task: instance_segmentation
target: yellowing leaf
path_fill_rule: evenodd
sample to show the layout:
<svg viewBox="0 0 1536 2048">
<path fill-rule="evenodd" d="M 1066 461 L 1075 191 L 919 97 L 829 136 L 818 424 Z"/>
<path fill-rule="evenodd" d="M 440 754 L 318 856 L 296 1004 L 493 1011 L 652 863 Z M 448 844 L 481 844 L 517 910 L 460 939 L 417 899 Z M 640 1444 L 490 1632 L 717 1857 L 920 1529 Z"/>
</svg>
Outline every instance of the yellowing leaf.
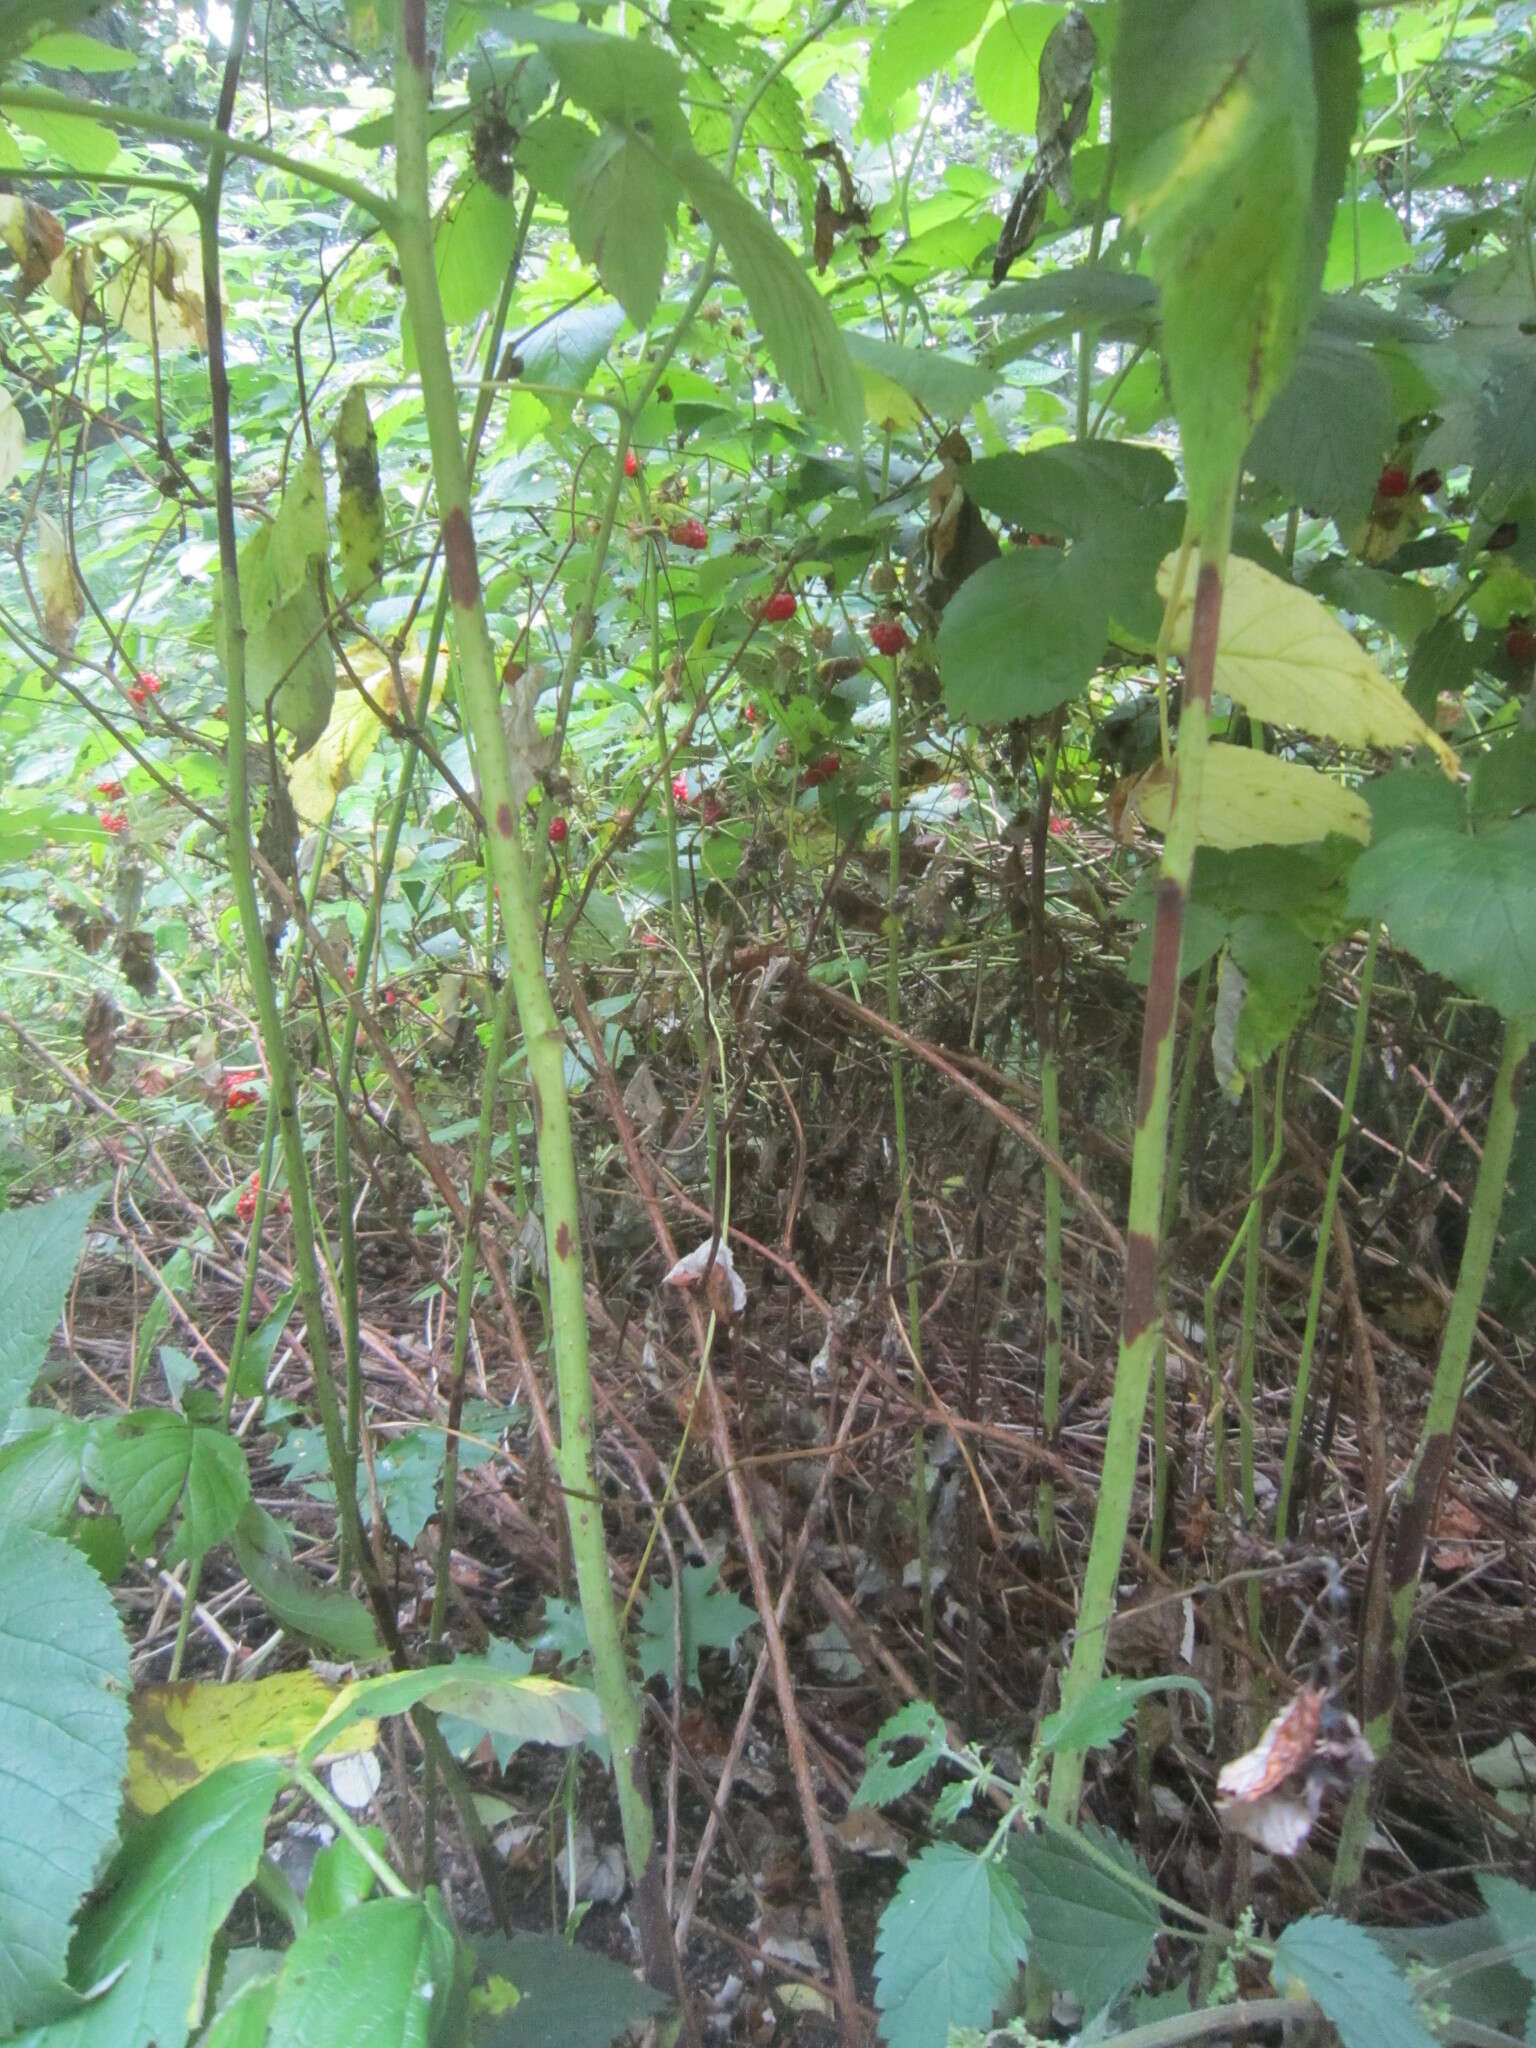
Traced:
<svg viewBox="0 0 1536 2048">
<path fill-rule="evenodd" d="M 901 432 L 919 425 L 922 419 L 922 411 L 916 400 L 893 379 L 878 369 L 855 364 L 864 391 L 865 409 L 871 424 L 885 431 Z"/>
<path fill-rule="evenodd" d="M 1236 555 L 1227 564 L 1213 686 L 1265 723 L 1302 730 L 1353 747 L 1428 747 L 1449 776 L 1458 774 L 1457 755 L 1419 716 L 1358 643 L 1318 599 Z M 1193 583 L 1189 583 L 1174 623 L 1173 648 L 1187 653 L 1193 607 Z M 1167 556 L 1159 570 L 1158 587 L 1166 598 L 1177 557 Z"/>
<path fill-rule="evenodd" d="M 262 1757 L 295 1757 L 340 1692 L 309 1671 L 296 1671 L 246 1683 L 220 1684 L 188 1681 L 141 1688 L 132 1694 L 127 1789 L 130 1802 L 143 1814 L 155 1813 L 220 1765 Z M 322 1761 L 373 1749 L 379 1732 L 375 1719 L 354 1721 L 323 1754 Z"/>
<path fill-rule="evenodd" d="M 392 718 L 400 708 L 394 676 L 387 667 L 366 673 L 357 665 L 362 688 L 348 687 L 349 678 L 338 672 L 337 691 L 326 727 L 313 746 L 289 768 L 289 793 L 296 812 L 306 826 L 318 826 L 327 820 L 341 792 L 357 780 L 383 732 L 373 706 Z M 422 678 L 420 660 L 402 662 L 402 675 L 414 698 Z M 434 702 L 441 696 L 446 666 L 439 662 Z"/>
<path fill-rule="evenodd" d="M 134 339 L 159 348 L 207 347 L 199 245 L 195 238 L 155 233 L 131 241 L 128 251 L 103 287 L 102 298 L 108 320 Z"/>
<path fill-rule="evenodd" d="M 37 591 L 43 610 L 45 633 L 50 645 L 61 654 L 70 652 L 84 607 L 84 596 L 76 578 L 63 532 L 49 514 L 37 514 L 34 568 Z"/>
<path fill-rule="evenodd" d="M 23 298 L 46 277 L 65 245 L 65 230 L 57 216 L 37 202 L 15 194 L 2 194 L 0 198 L 0 237 L 16 259 L 20 269 L 16 298 Z"/>
<path fill-rule="evenodd" d="M 9 393 L 0 388 L 0 489 L 9 484 L 17 474 L 24 459 L 26 440 L 22 419 Z"/>
<path fill-rule="evenodd" d="M 97 275 L 96 257 L 90 248 L 70 243 L 54 261 L 47 276 L 45 288 L 50 296 L 83 324 L 92 307 Z"/>
<path fill-rule="evenodd" d="M 1228 850 L 1257 844 L 1304 844 L 1336 834 L 1370 842 L 1370 812 L 1365 800 L 1311 768 L 1245 748 L 1215 745 L 1209 752 L 1204 773 L 1197 829 L 1199 843 Z M 1156 832 L 1166 831 L 1171 808 L 1171 782 L 1167 769 L 1159 761 L 1140 778 L 1129 795 L 1140 821 Z"/>
</svg>

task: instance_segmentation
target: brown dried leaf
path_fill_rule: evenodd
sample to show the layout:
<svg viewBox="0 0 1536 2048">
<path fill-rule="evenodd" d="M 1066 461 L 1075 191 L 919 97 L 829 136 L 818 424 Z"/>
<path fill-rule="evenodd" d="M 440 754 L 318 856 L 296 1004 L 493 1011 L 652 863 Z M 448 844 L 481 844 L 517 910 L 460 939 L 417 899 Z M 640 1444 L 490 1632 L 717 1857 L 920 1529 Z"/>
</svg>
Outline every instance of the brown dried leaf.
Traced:
<svg viewBox="0 0 1536 2048">
<path fill-rule="evenodd" d="M 813 250 L 815 263 L 818 274 L 824 273 L 834 253 L 837 217 L 832 205 L 830 190 L 824 179 L 818 182 L 815 202 Z"/>
<path fill-rule="evenodd" d="M 65 233 L 62 222 L 49 210 L 32 199 L 13 194 L 0 195 L 0 236 L 20 266 L 14 298 L 17 305 L 41 282 L 46 279 L 65 246 Z"/>
<path fill-rule="evenodd" d="M 118 957 L 121 970 L 132 988 L 141 996 L 149 997 L 157 987 L 158 975 L 153 934 L 140 930 L 126 932 L 120 944 Z"/>
<path fill-rule="evenodd" d="M 98 990 L 92 997 L 82 1024 L 82 1041 L 86 1054 L 87 1071 L 93 1081 L 102 1084 L 111 1080 L 114 1067 L 117 1031 L 121 1015 L 111 997 Z"/>
</svg>

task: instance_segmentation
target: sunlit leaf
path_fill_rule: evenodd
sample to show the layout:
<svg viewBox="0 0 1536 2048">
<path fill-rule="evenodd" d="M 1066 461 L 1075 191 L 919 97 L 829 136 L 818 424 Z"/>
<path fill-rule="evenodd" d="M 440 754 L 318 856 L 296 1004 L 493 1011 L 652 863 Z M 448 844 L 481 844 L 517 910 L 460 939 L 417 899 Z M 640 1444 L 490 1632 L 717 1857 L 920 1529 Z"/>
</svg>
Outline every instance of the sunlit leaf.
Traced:
<svg viewBox="0 0 1536 2048">
<path fill-rule="evenodd" d="M 128 1798 L 141 1813 L 154 1813 L 221 1765 L 257 1758 L 293 1759 L 334 1702 L 340 1689 L 303 1670 L 232 1684 L 186 1681 L 136 1688 L 132 1699 L 127 1786 Z M 352 1724 L 322 1756 L 321 1761 L 374 1748 L 378 1723 L 365 1720 Z"/>
<path fill-rule="evenodd" d="M 1228 563 L 1218 637 L 1214 687 L 1264 723 L 1297 729 L 1353 747 L 1428 747 L 1452 777 L 1458 772 L 1457 757 L 1445 741 L 1424 722 L 1359 644 L 1317 599 L 1242 557 Z M 1194 596 L 1188 584 L 1174 622 L 1173 647 L 1187 653 Z M 1159 570 L 1158 588 L 1165 596 L 1171 585 L 1176 558 L 1170 557 Z"/>
<path fill-rule="evenodd" d="M 1204 774 L 1197 828 L 1200 845 L 1228 849 L 1267 844 L 1303 844 L 1337 834 L 1368 843 L 1371 826 L 1369 807 L 1360 796 L 1312 768 L 1245 748 L 1222 746 L 1211 748 Z M 1143 823 L 1156 832 L 1166 831 L 1171 810 L 1172 784 L 1168 772 L 1158 762 L 1133 787 L 1130 800 Z"/>
<path fill-rule="evenodd" d="M 132 241 L 101 288 L 101 300 L 109 319 L 132 338 L 161 350 L 207 347 L 206 317 L 202 293 L 200 247 L 195 237 L 157 233 Z"/>
</svg>

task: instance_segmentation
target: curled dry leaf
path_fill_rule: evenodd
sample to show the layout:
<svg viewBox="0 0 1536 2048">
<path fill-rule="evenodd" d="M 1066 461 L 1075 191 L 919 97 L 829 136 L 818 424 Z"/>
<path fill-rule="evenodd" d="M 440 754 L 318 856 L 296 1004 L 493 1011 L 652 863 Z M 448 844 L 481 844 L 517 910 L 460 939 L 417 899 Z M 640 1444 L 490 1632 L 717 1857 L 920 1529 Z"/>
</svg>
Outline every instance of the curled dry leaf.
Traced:
<svg viewBox="0 0 1536 2048">
<path fill-rule="evenodd" d="M 718 1313 L 728 1318 L 742 1312 L 747 1302 L 747 1290 L 735 1270 L 729 1247 L 723 1239 L 714 1245 L 711 1259 L 711 1241 L 707 1239 L 693 1251 L 677 1261 L 663 1277 L 663 1285 L 686 1289 L 703 1286 L 710 1305 Z"/>
<path fill-rule="evenodd" d="M 1333 1706 L 1331 1694 L 1317 1687 L 1305 1687 L 1271 1721 L 1254 1749 L 1224 1765 L 1217 1780 L 1217 1812 L 1225 1826 L 1275 1855 L 1295 1855 L 1307 1839 L 1327 1790 L 1345 1790 L 1370 1771 L 1375 1758 L 1354 1717 Z"/>
<path fill-rule="evenodd" d="M 81 324 L 101 325 L 102 315 L 94 297 L 97 279 L 97 261 L 91 248 L 69 243 L 49 269 L 45 290 Z"/>
<path fill-rule="evenodd" d="M 81 1034 L 89 1077 L 98 1083 L 110 1082 L 114 1068 L 117 1031 L 121 1015 L 111 997 L 98 990 L 93 996 L 83 1019 Z"/>
<path fill-rule="evenodd" d="M 2 194 L 0 198 L 0 237 L 16 259 L 20 274 L 13 294 L 18 305 L 49 273 L 65 247 L 65 232 L 61 221 L 49 210 L 35 201 L 15 194 Z"/>
</svg>

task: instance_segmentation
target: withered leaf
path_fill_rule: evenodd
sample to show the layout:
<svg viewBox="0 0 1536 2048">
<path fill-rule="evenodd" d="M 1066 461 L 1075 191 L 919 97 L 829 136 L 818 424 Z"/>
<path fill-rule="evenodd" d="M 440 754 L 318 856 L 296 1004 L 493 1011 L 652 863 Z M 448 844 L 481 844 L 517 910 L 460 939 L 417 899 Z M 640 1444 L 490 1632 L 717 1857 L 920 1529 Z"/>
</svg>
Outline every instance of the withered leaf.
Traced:
<svg viewBox="0 0 1536 2048">
<path fill-rule="evenodd" d="M 104 991 L 96 991 L 88 1007 L 82 1025 L 82 1042 L 85 1049 L 87 1070 L 92 1080 L 102 1084 L 111 1080 L 114 1068 L 117 1029 L 120 1022 L 120 1014 L 114 1001 Z"/>
</svg>

